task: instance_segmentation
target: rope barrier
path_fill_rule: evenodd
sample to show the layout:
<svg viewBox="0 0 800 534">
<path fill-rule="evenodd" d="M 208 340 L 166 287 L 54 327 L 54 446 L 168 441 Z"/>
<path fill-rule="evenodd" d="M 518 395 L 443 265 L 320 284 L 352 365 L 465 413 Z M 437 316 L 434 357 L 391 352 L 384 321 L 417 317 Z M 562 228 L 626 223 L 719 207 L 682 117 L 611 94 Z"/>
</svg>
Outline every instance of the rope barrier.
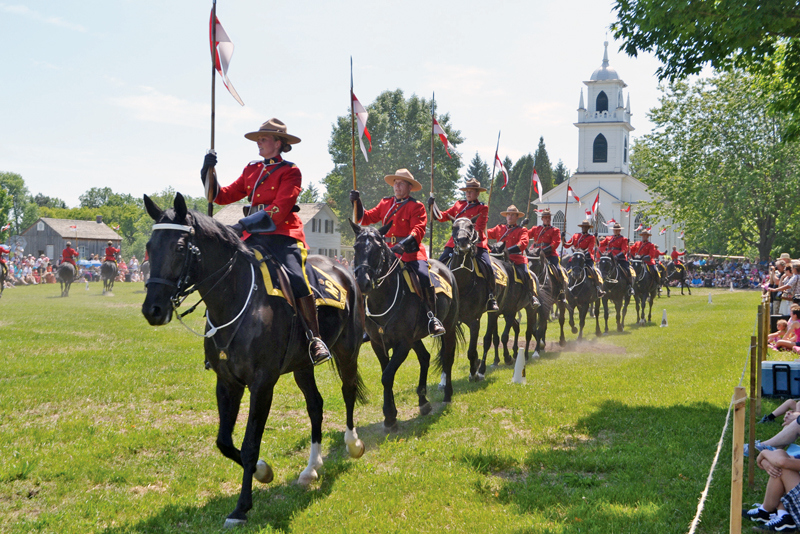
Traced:
<svg viewBox="0 0 800 534">
<path fill-rule="evenodd" d="M 730 415 L 735 401 L 745 401 L 749 399 L 749 396 L 739 399 L 734 399 L 732 395 L 728 408 L 724 424 L 713 461 L 707 479 L 706 484 L 702 492 L 699 500 L 696 514 L 691 524 L 688 534 L 694 534 L 699 523 L 708 495 L 714 472 L 716 468 L 727 430 L 729 425 Z M 754 345 L 749 345 L 741 377 L 738 384 L 741 388 L 748 365 L 750 356 L 750 351 Z M 754 325 L 753 334 L 755 334 L 758 323 L 756 318 Z"/>
</svg>

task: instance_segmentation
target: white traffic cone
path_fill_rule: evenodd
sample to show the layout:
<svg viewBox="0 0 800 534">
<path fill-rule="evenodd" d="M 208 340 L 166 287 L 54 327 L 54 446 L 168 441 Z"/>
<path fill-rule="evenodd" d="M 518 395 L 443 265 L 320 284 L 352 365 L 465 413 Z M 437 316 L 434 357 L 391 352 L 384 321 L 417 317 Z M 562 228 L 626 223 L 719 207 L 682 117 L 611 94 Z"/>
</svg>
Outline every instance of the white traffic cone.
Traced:
<svg viewBox="0 0 800 534">
<path fill-rule="evenodd" d="M 517 356 L 515 364 L 514 374 L 511 382 L 524 385 L 526 384 L 525 367 L 525 359 L 524 350 L 520 349 Z"/>
<path fill-rule="evenodd" d="M 85 289 L 88 290 L 89 290 L 89 283 L 87 279 L 85 282 L 86 286 Z"/>
<path fill-rule="evenodd" d="M 667 313 L 665 308 L 663 311 L 662 317 L 662 321 L 660 327 L 666 327 L 668 326 L 667 317 Z"/>
<path fill-rule="evenodd" d="M 730 292 L 734 292 L 734 285 L 732 281 L 730 283 Z"/>
<path fill-rule="evenodd" d="M 710 292 L 708 295 L 708 304 L 712 304 L 712 296 Z"/>
</svg>

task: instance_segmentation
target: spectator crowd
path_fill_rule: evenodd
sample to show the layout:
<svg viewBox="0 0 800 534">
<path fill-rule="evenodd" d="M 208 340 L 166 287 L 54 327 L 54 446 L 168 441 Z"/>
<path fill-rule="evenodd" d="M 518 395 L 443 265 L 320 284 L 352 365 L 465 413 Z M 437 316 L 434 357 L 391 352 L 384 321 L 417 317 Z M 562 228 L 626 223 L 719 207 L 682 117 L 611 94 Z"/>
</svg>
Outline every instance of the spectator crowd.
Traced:
<svg viewBox="0 0 800 534">
<path fill-rule="evenodd" d="M 11 254 L 2 254 L 9 272 L 5 281 L 5 288 L 52 283 L 57 283 L 55 274 L 58 268 L 57 260 L 53 260 L 42 254 L 38 257 L 28 254 L 11 252 Z M 134 255 L 126 262 L 121 256 L 117 262 L 118 272 L 116 282 L 138 282 L 143 280 L 139 262 Z M 78 274 L 75 278 L 89 281 L 100 281 L 100 266 L 102 262 L 96 254 L 89 257 L 87 262 L 78 261 Z"/>
</svg>

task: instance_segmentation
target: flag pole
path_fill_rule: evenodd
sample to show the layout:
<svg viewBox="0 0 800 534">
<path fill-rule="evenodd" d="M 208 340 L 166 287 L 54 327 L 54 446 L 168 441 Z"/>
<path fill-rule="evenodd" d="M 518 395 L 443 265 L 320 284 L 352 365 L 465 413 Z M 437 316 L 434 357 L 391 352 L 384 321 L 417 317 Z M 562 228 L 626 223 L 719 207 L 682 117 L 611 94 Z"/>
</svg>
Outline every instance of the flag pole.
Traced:
<svg viewBox="0 0 800 534">
<path fill-rule="evenodd" d="M 565 228 L 564 232 L 566 233 L 567 219 L 568 205 L 570 181 L 571 179 L 571 174 L 568 178 L 567 188 L 565 195 L 565 207 L 564 214 L 565 212 L 564 222 Z M 562 236 L 562 240 L 559 256 L 563 257 L 564 240 Z"/>
<path fill-rule="evenodd" d="M 430 196 L 434 197 L 434 132 L 435 110 L 435 90 L 432 95 L 431 108 L 432 117 L 431 124 L 431 173 L 430 192 Z M 432 247 L 433 239 L 434 227 L 433 223 L 434 219 L 434 214 L 433 207 L 431 204 L 430 211 L 430 224 L 429 247 L 429 254 L 433 255 L 433 245 Z"/>
<path fill-rule="evenodd" d="M 212 7 L 211 36 L 211 51 L 212 67 L 211 72 L 212 76 L 211 91 L 211 122 L 210 145 L 209 153 L 213 153 L 215 148 L 215 101 L 216 59 L 217 53 L 216 30 L 217 23 L 216 14 L 216 0 L 213 0 Z M 213 216 L 213 197 L 216 186 L 216 175 L 214 167 L 208 168 L 206 179 L 207 213 L 208 216 Z"/>
<path fill-rule="evenodd" d="M 357 190 L 357 188 L 355 154 L 355 122 L 354 107 L 353 84 L 353 70 L 352 55 L 350 59 L 351 67 L 351 85 L 350 89 L 351 103 L 351 150 L 352 160 L 353 182 L 353 190 Z M 354 223 L 359 224 L 359 221 L 357 217 L 357 204 L 353 202 L 353 210 L 352 214 Z"/>
<path fill-rule="evenodd" d="M 492 170 L 492 174 L 490 182 L 490 186 L 489 195 L 487 203 L 487 214 L 489 213 L 492 195 L 496 162 L 498 157 L 499 147 L 499 143 L 501 131 L 499 131 L 498 134 L 497 146 L 496 148 L 495 157 L 493 160 Z"/>
<path fill-rule="evenodd" d="M 533 176 L 531 179 L 531 183 L 529 189 L 529 197 L 527 205 L 526 212 L 529 212 L 531 209 L 532 190 L 533 188 Z M 534 163 L 534 174 L 536 171 L 535 164 L 535 160 Z"/>
</svg>

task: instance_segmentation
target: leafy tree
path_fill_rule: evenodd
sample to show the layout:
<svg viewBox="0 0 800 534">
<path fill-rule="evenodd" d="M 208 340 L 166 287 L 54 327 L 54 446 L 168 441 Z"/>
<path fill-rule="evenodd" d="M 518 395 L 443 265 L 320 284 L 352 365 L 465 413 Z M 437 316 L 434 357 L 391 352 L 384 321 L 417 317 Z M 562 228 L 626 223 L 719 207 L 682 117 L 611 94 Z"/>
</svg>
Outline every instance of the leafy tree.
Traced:
<svg viewBox="0 0 800 534">
<path fill-rule="evenodd" d="M 4 188 L 11 199 L 12 203 L 11 211 L 9 217 L 12 226 L 11 230 L 12 234 L 19 235 L 36 221 L 38 217 L 38 207 L 31 199 L 27 188 L 21 175 L 10 172 L 0 172 L 0 187 Z"/>
<path fill-rule="evenodd" d="M 10 214 L 13 207 L 13 201 L 8 191 L 4 187 L 0 187 L 0 229 L 10 222 Z M 9 230 L 0 230 L 0 243 L 5 242 L 11 234 L 10 228 Z"/>
<path fill-rule="evenodd" d="M 113 206 L 136 205 L 143 206 L 143 200 L 135 198 L 129 194 L 122 194 L 114 193 L 110 187 L 98 188 L 95 187 L 88 190 L 83 194 L 79 196 L 80 206 L 84 208 L 97 208 L 103 206 Z"/>
<path fill-rule="evenodd" d="M 553 188 L 553 172 L 549 157 L 546 149 L 543 137 L 540 137 L 539 143 L 536 151 L 534 155 L 535 161 L 535 167 L 540 180 L 542 182 L 543 192 L 546 192 Z"/>
<path fill-rule="evenodd" d="M 776 88 L 776 97 L 771 104 L 774 111 L 782 111 L 790 115 L 781 121 L 788 135 L 793 138 L 800 134 L 800 24 L 800 13 L 795 0 L 771 0 L 767 2 L 745 2 L 735 0 L 664 2 L 660 0 L 616 0 L 613 10 L 617 12 L 617 20 L 611 27 L 615 38 L 624 41 L 621 49 L 634 58 L 641 51 L 651 52 L 663 63 L 656 72 L 660 79 L 674 81 L 700 72 L 706 64 L 717 69 L 743 68 L 764 74 L 776 74 L 780 82 Z"/>
<path fill-rule="evenodd" d="M 557 164 L 553 171 L 553 178 L 554 186 L 565 182 L 569 179 L 570 175 L 569 169 L 566 167 L 560 158 Z"/>
<path fill-rule="evenodd" d="M 736 254 L 756 247 L 762 262 L 770 257 L 779 234 L 788 239 L 799 234 L 800 226 L 795 220 L 796 192 L 800 186 L 800 144 L 782 136 L 788 116 L 770 110 L 770 81 L 739 70 L 700 80 L 693 85 L 680 81 L 666 88 L 660 100 L 660 107 L 651 110 L 650 117 L 656 128 L 653 133 L 640 137 L 631 153 L 632 174 L 649 186 L 658 196 L 648 210 L 648 214 L 672 219 L 685 228 L 688 246 L 713 253 Z M 798 239 L 785 245 L 799 251 Z"/>
<path fill-rule="evenodd" d="M 56 197 L 52 197 L 46 196 L 41 193 L 39 193 L 32 198 L 33 202 L 40 207 L 59 208 L 67 208 L 66 203 L 62 200 Z"/>
<path fill-rule="evenodd" d="M 381 198 L 392 194 L 391 188 L 384 182 L 384 176 L 402 168 L 408 169 L 423 186 L 422 191 L 411 195 L 424 202 L 429 192 L 431 165 L 430 159 L 431 143 L 431 103 L 414 95 L 406 99 L 400 89 L 381 93 L 374 102 L 366 106 L 369 113 L 368 127 L 371 133 L 373 148 L 367 163 L 356 145 L 356 153 L 358 186 L 364 206 L 368 209 L 376 205 Z M 328 149 L 335 166 L 322 181 L 327 190 L 326 201 L 343 222 L 352 216 L 352 205 L 348 198 L 352 186 L 351 121 L 349 114 L 337 118 L 333 127 Z M 441 142 L 435 139 L 435 179 L 434 196 L 441 207 L 452 203 L 456 195 L 456 185 L 460 179 L 461 157 L 456 148 L 463 141 L 459 131 L 452 126 L 449 114 L 436 113 L 438 122 L 447 133 L 452 159 L 448 157 Z M 436 230 L 434 248 L 438 250 L 443 232 Z M 346 243 L 353 238 L 351 232 L 343 232 L 342 236 Z"/>
<path fill-rule="evenodd" d="M 320 194 L 317 188 L 313 183 L 309 183 L 308 187 L 304 189 L 301 193 L 298 198 L 298 203 L 315 203 L 319 202 L 320 198 Z"/>
</svg>

